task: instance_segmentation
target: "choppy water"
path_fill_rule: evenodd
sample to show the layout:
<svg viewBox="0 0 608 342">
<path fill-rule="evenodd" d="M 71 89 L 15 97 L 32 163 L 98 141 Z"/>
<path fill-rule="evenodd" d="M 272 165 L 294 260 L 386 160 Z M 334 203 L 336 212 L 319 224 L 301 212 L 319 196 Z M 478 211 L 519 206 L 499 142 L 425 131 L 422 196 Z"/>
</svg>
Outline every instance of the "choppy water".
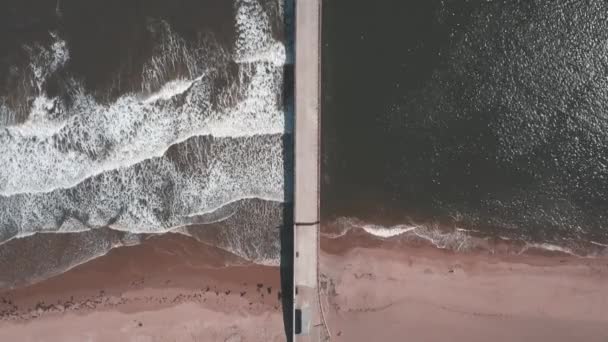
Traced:
<svg viewBox="0 0 608 342">
<path fill-rule="evenodd" d="M 447 226 L 474 230 L 485 235 L 562 246 L 576 245 L 584 242 L 604 246 L 608 243 L 608 94 L 608 5 L 603 1 L 387 1 L 372 5 L 365 1 L 324 1 L 324 146 L 325 152 L 324 217 L 356 216 L 367 221 L 386 225 L 438 223 Z"/>
<path fill-rule="evenodd" d="M 253 0 L 211 1 L 154 1 L 144 6 L 138 1 L 95 2 L 85 7 L 74 1 L 60 1 L 48 8 L 41 4 L 7 4 L 2 39 L 6 48 L 0 55 L 0 251 L 4 262 L 16 256 L 14 239 L 42 233 L 69 233 L 72 243 L 83 245 L 60 257 L 49 243 L 28 258 L 45 260 L 45 254 L 64 260 L 30 271 L 40 278 L 106 252 L 113 246 L 135 242 L 141 234 L 176 231 L 196 236 L 202 235 L 237 254 L 258 262 L 278 262 L 279 232 L 290 198 L 292 95 L 290 89 L 292 62 L 290 35 L 291 6 L 281 0 Z M 240 230 L 241 237 L 233 232 L 221 238 L 200 232 L 224 222 L 232 222 L 225 231 Z M 74 238 L 72 233 L 81 233 L 83 238 Z"/>
</svg>

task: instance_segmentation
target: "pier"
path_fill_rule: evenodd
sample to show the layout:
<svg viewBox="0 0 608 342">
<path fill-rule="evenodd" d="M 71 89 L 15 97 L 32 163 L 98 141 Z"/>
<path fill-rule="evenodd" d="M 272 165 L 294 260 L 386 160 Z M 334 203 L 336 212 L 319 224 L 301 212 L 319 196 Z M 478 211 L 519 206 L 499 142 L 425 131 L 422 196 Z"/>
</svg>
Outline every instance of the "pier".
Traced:
<svg viewBox="0 0 608 342">
<path fill-rule="evenodd" d="M 318 283 L 319 261 L 320 199 L 320 81 L 321 21 L 321 0 L 296 0 L 295 52 L 295 169 L 294 208 L 294 330 L 293 341 L 302 342 L 326 341 L 329 337 L 320 301 Z"/>
</svg>

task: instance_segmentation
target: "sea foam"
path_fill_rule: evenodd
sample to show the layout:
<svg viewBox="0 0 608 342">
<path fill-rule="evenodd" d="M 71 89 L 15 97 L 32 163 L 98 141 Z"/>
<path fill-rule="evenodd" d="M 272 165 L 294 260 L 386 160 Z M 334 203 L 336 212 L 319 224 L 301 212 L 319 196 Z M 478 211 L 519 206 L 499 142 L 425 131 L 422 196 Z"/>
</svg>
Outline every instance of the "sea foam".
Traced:
<svg viewBox="0 0 608 342">
<path fill-rule="evenodd" d="M 9 196 L 21 193 L 49 192 L 56 189 L 73 187 L 84 180 L 97 174 L 132 165 L 147 159 L 160 156 L 172 145 L 194 136 L 209 135 L 220 137 L 234 137 L 284 133 L 286 125 L 280 95 L 282 84 L 282 68 L 263 61 L 240 66 L 238 76 L 241 86 L 236 92 L 236 106 L 216 108 L 213 104 L 219 100 L 212 97 L 214 77 L 212 71 L 190 80 L 172 80 L 142 101 L 134 94 L 128 94 L 107 105 L 99 103 L 81 88 L 72 90 L 75 95 L 73 105 L 66 109 L 58 98 L 49 99 L 43 94 L 35 100 L 28 121 L 22 124 L 8 127 L 0 133 L 0 142 L 4 147 L 0 162 L 5 167 L 0 170 L 0 195 Z M 178 95 L 183 96 L 183 101 L 175 100 Z M 53 117 L 68 118 L 54 121 Z M 58 115 L 58 111 L 68 112 Z"/>
<path fill-rule="evenodd" d="M 85 90 L 80 81 L 68 77 L 70 102 L 48 95 L 43 88 L 46 80 L 68 63 L 70 57 L 68 44 L 53 32 L 51 46 L 30 48 L 32 77 L 38 91 L 24 123 L 11 120 L 9 108 L 0 101 L 0 114 L 5 125 L 0 131 L 0 144 L 3 148 L 0 160 L 0 242 L 41 232 L 50 233 L 80 232 L 108 226 L 121 231 L 139 233 L 160 233 L 191 224 L 196 217 L 243 199 L 260 198 L 278 202 L 286 201 L 285 186 L 285 163 L 289 158 L 289 141 L 284 136 L 291 133 L 282 96 L 284 67 L 286 60 L 285 44 L 273 39 L 268 16 L 257 1 L 238 0 L 236 4 L 237 39 L 232 51 L 225 51 L 211 40 L 188 43 L 162 21 L 158 30 L 160 37 L 152 57 L 145 63 L 141 92 L 124 94 L 109 102 L 102 102 Z M 175 65 L 181 65 L 186 72 L 173 79 Z M 238 67 L 234 73 L 228 72 L 226 68 L 231 62 Z M 217 86 L 217 79 L 227 80 L 228 86 Z M 259 260 L 273 257 L 260 254 Z"/>
</svg>

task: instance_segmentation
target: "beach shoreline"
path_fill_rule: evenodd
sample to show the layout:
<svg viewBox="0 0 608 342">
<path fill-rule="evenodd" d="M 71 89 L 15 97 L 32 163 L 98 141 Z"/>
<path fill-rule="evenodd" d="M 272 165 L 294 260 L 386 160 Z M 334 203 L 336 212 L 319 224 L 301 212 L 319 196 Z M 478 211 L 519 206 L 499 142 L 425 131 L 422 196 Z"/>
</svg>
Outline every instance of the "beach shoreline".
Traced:
<svg viewBox="0 0 608 342">
<path fill-rule="evenodd" d="M 522 254 L 505 254 L 474 251 L 460 252 L 437 248 L 424 243 L 413 244 L 400 238 L 385 239 L 371 236 L 358 231 L 351 231 L 340 237 L 323 239 L 321 262 L 323 297 L 322 301 L 328 313 L 328 323 L 334 341 L 368 341 L 372 339 L 391 341 L 407 339 L 415 341 L 570 341 L 578 339 L 588 341 L 607 341 L 608 331 L 608 257 L 584 258 L 550 251 L 530 250 Z"/>
<path fill-rule="evenodd" d="M 203 244 L 191 238 L 176 234 L 166 234 L 145 240 L 141 245 L 115 248 L 107 254 L 78 266 L 64 273 L 29 286 L 0 291 L 0 340 L 47 341 L 140 341 L 204 341 L 211 340 L 284 341 L 284 334 L 279 267 L 255 265 L 220 249 Z M 256 326 L 264 326 L 261 331 Z"/>
<path fill-rule="evenodd" d="M 339 237 L 321 237 L 320 272 L 321 299 L 333 341 L 368 341 L 372 338 L 389 341 L 406 339 L 417 341 L 570 341 L 575 339 L 604 342 L 608 334 L 608 257 L 585 258 L 552 251 L 530 250 L 523 254 L 491 253 L 480 251 L 457 252 L 398 237 L 384 238 L 370 235 L 361 230 L 352 230 Z M 0 291 L 0 340 L 49 341 L 285 341 L 279 267 L 256 265 L 222 250 L 178 234 L 166 234 L 145 240 L 141 245 L 116 248 L 105 255 L 76 267 L 62 274 L 32 285 Z"/>
</svg>

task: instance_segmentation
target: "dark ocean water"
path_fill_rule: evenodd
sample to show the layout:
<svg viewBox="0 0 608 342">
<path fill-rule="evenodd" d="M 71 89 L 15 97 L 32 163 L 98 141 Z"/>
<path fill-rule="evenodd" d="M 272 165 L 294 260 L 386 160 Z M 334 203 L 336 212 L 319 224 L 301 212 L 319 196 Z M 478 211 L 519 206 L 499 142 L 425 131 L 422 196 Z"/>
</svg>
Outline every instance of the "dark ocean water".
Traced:
<svg viewBox="0 0 608 342">
<path fill-rule="evenodd" d="M 113 247 L 135 244 L 153 234 L 175 232 L 195 237 L 258 263 L 279 264 L 281 228 L 291 226 L 292 124 L 293 107 L 292 6 L 287 0 L 26 0 L 0 2 L 0 287 L 47 277 L 108 252 Z"/>
<path fill-rule="evenodd" d="M 412 219 L 417 222 L 438 222 L 446 225 L 476 230 L 484 234 L 568 246 L 583 241 L 608 244 L 608 4 L 604 1 L 475 1 L 456 0 L 368 1 L 324 1 L 323 54 L 323 143 L 324 153 L 323 214 L 324 218 L 353 217 L 390 225 Z"/>
</svg>

